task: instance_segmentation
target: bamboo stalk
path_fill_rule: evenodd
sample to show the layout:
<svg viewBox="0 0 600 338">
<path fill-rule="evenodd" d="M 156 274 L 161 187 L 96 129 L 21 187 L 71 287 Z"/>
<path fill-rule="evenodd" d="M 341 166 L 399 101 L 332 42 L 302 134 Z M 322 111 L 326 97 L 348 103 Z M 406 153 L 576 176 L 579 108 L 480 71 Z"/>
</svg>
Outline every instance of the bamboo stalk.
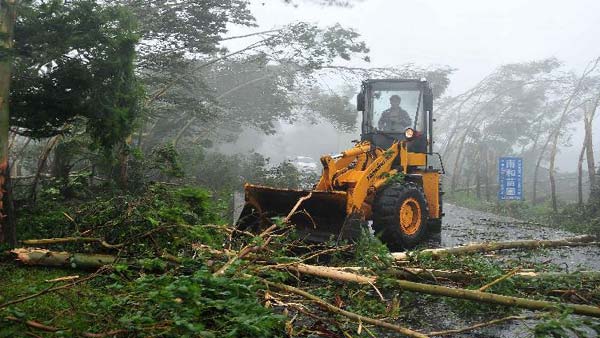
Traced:
<svg viewBox="0 0 600 338">
<path fill-rule="evenodd" d="M 402 261 L 409 260 L 412 256 L 424 254 L 430 255 L 434 258 L 439 258 L 451 255 L 462 255 L 476 253 L 482 253 L 507 249 L 528 249 L 587 245 L 593 245 L 597 244 L 595 236 L 587 235 L 567 238 L 555 240 L 529 240 L 513 241 L 493 242 L 477 243 L 448 248 L 428 249 L 417 251 L 392 253 L 393 258 L 398 261 Z"/>
<path fill-rule="evenodd" d="M 572 313 L 600 318 L 600 307 L 585 305 L 552 302 L 548 301 L 534 300 L 510 296 L 501 295 L 483 292 L 475 290 L 459 289 L 442 286 L 419 283 L 403 280 L 395 281 L 399 287 L 405 290 L 462 299 L 486 303 L 508 306 L 512 306 L 534 310 L 552 310 L 561 307 L 565 307 L 570 309 L 574 312 Z M 324 277 L 321 267 L 312 266 L 312 269 L 305 269 L 304 273 Z M 364 284 L 372 284 L 369 281 L 363 280 L 364 276 L 356 275 L 354 281 Z M 330 279 L 336 279 L 334 274 L 330 274 Z M 346 281 L 349 276 L 344 276 L 342 281 Z"/>
<path fill-rule="evenodd" d="M 528 299 L 482 292 L 476 290 L 458 289 L 435 285 L 424 284 L 401 280 L 398 280 L 397 283 L 400 288 L 410 291 L 454 298 L 465 299 L 479 302 L 524 308 L 532 310 L 553 310 L 561 307 L 565 307 L 572 310 L 576 314 L 584 315 L 593 317 L 600 318 L 600 307 L 585 305 L 562 303 Z"/>
</svg>

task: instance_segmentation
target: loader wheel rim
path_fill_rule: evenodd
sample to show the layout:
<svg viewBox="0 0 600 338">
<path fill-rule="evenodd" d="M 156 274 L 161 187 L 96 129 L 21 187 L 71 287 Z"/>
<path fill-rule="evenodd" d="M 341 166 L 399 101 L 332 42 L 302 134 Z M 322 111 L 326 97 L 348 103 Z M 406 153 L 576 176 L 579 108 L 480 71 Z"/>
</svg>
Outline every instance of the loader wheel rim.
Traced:
<svg viewBox="0 0 600 338">
<path fill-rule="evenodd" d="M 422 214 L 420 205 L 418 201 L 414 198 L 407 198 L 402 204 L 400 208 L 399 214 L 400 218 L 400 227 L 402 232 L 409 235 L 413 235 L 420 229 L 421 225 L 421 218 Z"/>
</svg>

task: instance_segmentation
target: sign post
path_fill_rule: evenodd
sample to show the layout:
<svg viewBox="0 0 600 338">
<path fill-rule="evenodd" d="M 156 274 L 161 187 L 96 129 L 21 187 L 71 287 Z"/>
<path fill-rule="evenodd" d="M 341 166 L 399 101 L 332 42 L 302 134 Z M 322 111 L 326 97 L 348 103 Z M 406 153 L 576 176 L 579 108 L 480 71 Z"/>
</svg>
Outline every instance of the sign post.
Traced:
<svg viewBox="0 0 600 338">
<path fill-rule="evenodd" d="M 498 177 L 499 189 L 498 196 L 499 200 L 523 200 L 523 162 L 522 158 L 516 157 L 499 157 Z"/>
</svg>

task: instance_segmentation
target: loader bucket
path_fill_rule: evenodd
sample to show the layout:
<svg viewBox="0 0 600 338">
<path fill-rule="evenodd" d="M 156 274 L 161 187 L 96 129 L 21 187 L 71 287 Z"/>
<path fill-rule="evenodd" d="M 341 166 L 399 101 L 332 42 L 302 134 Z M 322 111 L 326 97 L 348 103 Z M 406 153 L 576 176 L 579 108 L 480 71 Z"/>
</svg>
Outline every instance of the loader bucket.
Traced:
<svg viewBox="0 0 600 338">
<path fill-rule="evenodd" d="M 304 197 L 311 196 L 302 200 L 294 213 L 290 216 L 288 223 L 294 225 L 301 238 L 313 242 L 322 242 L 332 239 L 337 240 L 341 239 L 352 240 L 357 236 L 348 225 L 346 212 L 347 194 L 343 192 L 309 191 L 301 190 L 282 189 L 246 184 L 245 189 L 245 204 L 237 223 L 238 228 L 257 232 L 273 223 L 271 218 L 276 217 L 284 218 L 288 216 L 296 204 Z"/>
</svg>

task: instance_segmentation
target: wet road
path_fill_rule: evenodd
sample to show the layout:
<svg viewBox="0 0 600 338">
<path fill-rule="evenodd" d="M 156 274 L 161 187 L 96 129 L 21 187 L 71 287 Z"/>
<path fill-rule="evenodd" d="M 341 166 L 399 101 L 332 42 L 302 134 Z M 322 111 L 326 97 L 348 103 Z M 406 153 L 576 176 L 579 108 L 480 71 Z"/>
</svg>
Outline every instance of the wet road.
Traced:
<svg viewBox="0 0 600 338">
<path fill-rule="evenodd" d="M 578 235 L 566 231 L 529 223 L 507 217 L 499 216 L 492 214 L 460 207 L 445 203 L 445 214 L 441 244 L 444 247 L 467 244 L 472 242 L 520 240 L 539 239 L 543 240 L 550 239 L 558 239 Z M 582 246 L 578 247 L 568 247 L 538 250 L 532 259 L 550 264 L 554 264 L 569 272 L 580 270 L 600 270 L 600 246 Z"/>
<path fill-rule="evenodd" d="M 557 239 L 577 235 L 569 232 L 533 224 L 510 218 L 460 207 L 445 203 L 445 216 L 442 231 L 441 246 L 446 247 L 478 242 L 537 239 Z M 540 250 L 530 251 L 505 251 L 497 255 L 497 259 L 505 262 L 507 269 L 526 265 L 531 262 L 542 263 L 551 270 L 570 272 L 585 270 L 600 270 L 600 246 L 581 246 L 580 247 L 558 248 Z M 506 316 L 502 314 L 488 318 L 484 317 L 466 318 L 454 307 L 440 299 L 429 300 L 418 301 L 416 316 L 416 320 L 426 327 L 425 331 L 435 331 L 469 326 L 473 324 Z M 535 321 L 524 322 L 511 322 L 482 329 L 452 337 L 533 337 L 532 328 L 536 325 Z M 523 311 L 522 315 L 531 314 L 531 312 Z"/>
</svg>

